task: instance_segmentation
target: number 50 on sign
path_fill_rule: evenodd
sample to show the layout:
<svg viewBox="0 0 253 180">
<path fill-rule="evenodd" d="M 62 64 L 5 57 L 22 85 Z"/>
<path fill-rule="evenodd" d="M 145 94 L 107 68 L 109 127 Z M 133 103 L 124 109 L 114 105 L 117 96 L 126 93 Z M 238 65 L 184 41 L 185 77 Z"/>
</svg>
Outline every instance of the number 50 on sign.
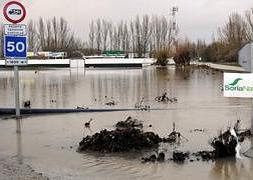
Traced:
<svg viewBox="0 0 253 180">
<path fill-rule="evenodd" d="M 4 39 L 4 52 L 5 58 L 26 58 L 27 56 L 27 40 L 26 36 L 5 36 Z"/>
</svg>

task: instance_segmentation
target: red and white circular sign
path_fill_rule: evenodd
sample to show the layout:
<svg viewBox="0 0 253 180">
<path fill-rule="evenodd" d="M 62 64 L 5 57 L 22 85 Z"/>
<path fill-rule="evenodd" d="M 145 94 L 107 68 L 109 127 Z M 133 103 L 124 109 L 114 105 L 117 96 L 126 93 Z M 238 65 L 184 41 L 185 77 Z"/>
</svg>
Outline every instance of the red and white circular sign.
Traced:
<svg viewBox="0 0 253 180">
<path fill-rule="evenodd" d="M 23 21 L 26 15 L 26 11 L 24 6 L 19 2 L 15 1 L 11 1 L 9 2 L 4 5 L 3 12 L 5 18 L 10 22 L 15 24 L 19 23 Z"/>
</svg>

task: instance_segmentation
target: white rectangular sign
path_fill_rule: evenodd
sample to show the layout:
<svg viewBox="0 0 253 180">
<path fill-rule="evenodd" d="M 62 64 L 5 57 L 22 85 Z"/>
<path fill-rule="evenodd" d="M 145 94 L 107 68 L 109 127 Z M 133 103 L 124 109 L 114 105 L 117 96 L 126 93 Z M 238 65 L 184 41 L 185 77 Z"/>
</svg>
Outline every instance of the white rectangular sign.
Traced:
<svg viewBox="0 0 253 180">
<path fill-rule="evenodd" d="M 27 32 L 26 25 L 24 24 L 5 24 L 4 27 L 4 31 L 5 35 L 20 36 L 26 36 Z"/>
<path fill-rule="evenodd" d="M 6 61 L 5 65 L 8 66 L 17 66 L 15 65 L 20 66 L 27 65 L 28 63 L 27 59 L 6 59 L 5 63 Z"/>
<path fill-rule="evenodd" d="M 250 98 L 253 97 L 253 74 L 251 73 L 224 73 L 224 82 L 223 86 L 224 94 L 225 97 L 246 97 Z"/>
</svg>

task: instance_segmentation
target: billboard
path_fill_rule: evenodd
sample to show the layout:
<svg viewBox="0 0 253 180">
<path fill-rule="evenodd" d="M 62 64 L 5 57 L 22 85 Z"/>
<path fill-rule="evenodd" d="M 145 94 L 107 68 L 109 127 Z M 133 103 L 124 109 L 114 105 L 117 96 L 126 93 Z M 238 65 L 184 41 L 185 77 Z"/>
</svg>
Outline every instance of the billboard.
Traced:
<svg viewBox="0 0 253 180">
<path fill-rule="evenodd" d="M 224 81 L 223 88 L 224 96 L 227 97 L 242 97 L 249 98 L 253 97 L 253 74 L 251 73 L 224 73 Z"/>
</svg>

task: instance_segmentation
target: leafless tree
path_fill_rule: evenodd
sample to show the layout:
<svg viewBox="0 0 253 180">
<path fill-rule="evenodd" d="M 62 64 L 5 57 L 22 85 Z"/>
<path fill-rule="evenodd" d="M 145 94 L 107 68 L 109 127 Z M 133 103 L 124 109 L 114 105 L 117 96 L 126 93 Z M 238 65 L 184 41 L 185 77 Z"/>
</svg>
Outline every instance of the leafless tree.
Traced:
<svg viewBox="0 0 253 180">
<path fill-rule="evenodd" d="M 69 35 L 69 30 L 67 22 L 65 19 L 61 17 L 60 19 L 59 32 L 59 46 L 61 49 L 65 49 L 67 41 L 68 41 Z"/>
<path fill-rule="evenodd" d="M 143 46 L 142 48 L 141 35 L 141 25 L 139 16 L 136 16 L 135 23 L 134 21 L 135 26 L 135 30 L 136 44 L 136 51 L 138 55 L 138 57 L 141 57 L 142 55 L 142 50 Z"/>
<path fill-rule="evenodd" d="M 34 21 L 32 20 L 31 19 L 28 23 L 28 51 L 35 52 L 38 50 L 38 42 L 37 44 L 38 40 L 38 35 L 36 31 L 36 27 Z"/>
<path fill-rule="evenodd" d="M 45 30 L 44 19 L 43 21 L 42 17 L 39 18 L 38 29 L 38 34 L 39 32 L 38 36 L 39 35 L 40 46 L 41 48 L 39 49 L 44 50 L 45 48 Z"/>
<path fill-rule="evenodd" d="M 70 54 L 75 49 L 80 49 L 82 48 L 84 43 L 83 43 L 75 37 L 73 31 L 72 33 L 67 22 L 63 17 L 59 18 L 54 17 L 51 19 L 44 20 L 40 17 L 36 27 L 35 22 L 31 21 L 28 26 L 30 35 L 29 36 L 29 44 L 33 45 L 32 41 L 33 42 L 36 42 L 36 46 L 31 46 L 36 48 L 35 51 L 41 50 L 44 51 L 64 51 L 69 53 Z M 38 32 L 36 33 L 35 34 L 37 28 Z"/>
<path fill-rule="evenodd" d="M 97 19 L 96 24 L 96 32 L 95 30 L 96 34 L 95 35 L 96 39 L 95 37 L 96 41 L 96 47 L 99 52 L 101 49 L 101 44 L 102 40 L 101 33 L 101 20 L 99 19 Z"/>
<path fill-rule="evenodd" d="M 109 45 L 111 51 L 113 48 L 113 27 L 112 23 L 108 23 L 108 27 L 109 39 Z"/>
<path fill-rule="evenodd" d="M 114 24 L 105 20 L 102 20 L 102 26 L 100 19 L 96 19 L 96 26 L 94 26 L 93 20 L 90 26 L 90 30 L 89 39 L 90 41 L 95 38 L 97 50 L 101 50 L 101 45 L 105 51 L 107 49 L 114 50 L 118 50 L 131 51 L 137 54 L 138 57 L 142 57 L 147 52 L 153 50 L 157 50 L 164 49 L 172 45 L 173 38 L 172 29 L 172 23 L 167 21 L 167 19 L 163 16 L 159 17 L 157 16 L 153 16 L 152 19 L 147 15 L 145 15 L 141 18 L 137 15 L 134 20 L 130 21 L 129 23 L 122 21 L 116 24 Z M 94 50 L 94 46 L 90 42 L 90 48 Z"/>
<path fill-rule="evenodd" d="M 95 33 L 95 27 L 93 19 L 92 22 L 90 24 L 89 39 L 89 44 L 91 49 L 94 49 Z"/>
<path fill-rule="evenodd" d="M 221 41 L 225 43 L 228 43 L 232 45 L 241 46 L 246 40 L 247 39 L 246 34 L 246 23 L 242 16 L 237 13 L 230 14 L 228 22 L 226 23 L 224 27 L 220 28 L 219 29 L 219 36 Z"/>
<path fill-rule="evenodd" d="M 122 41 L 123 45 L 122 46 L 123 50 L 128 52 L 129 50 L 129 33 L 127 23 L 125 22 L 122 36 L 123 42 Z"/>
<path fill-rule="evenodd" d="M 151 25 L 149 20 L 149 16 L 148 15 L 144 15 L 143 17 L 142 24 L 142 36 L 141 34 L 142 40 L 143 54 L 145 55 L 148 49 L 149 41 L 150 41 L 150 37 L 152 32 Z"/>
<path fill-rule="evenodd" d="M 54 16 L 52 20 L 52 25 L 53 31 L 52 29 L 53 35 L 53 43 L 52 47 L 55 49 L 59 48 L 58 47 L 58 34 L 59 30 L 58 23 L 55 16 Z"/>
<path fill-rule="evenodd" d="M 131 42 L 132 46 L 131 44 L 132 48 L 132 52 L 134 53 L 136 48 L 135 47 L 135 43 L 136 39 L 135 34 L 135 30 L 133 21 L 131 21 L 130 24 L 131 40 L 132 44 Z"/>
<path fill-rule="evenodd" d="M 102 21 L 102 38 L 103 50 L 106 50 L 107 48 L 107 42 L 109 30 L 108 25 L 109 27 L 109 23 L 107 21 L 103 20 Z"/>
<path fill-rule="evenodd" d="M 117 27 L 114 26 L 113 33 L 113 49 L 116 50 L 120 48 L 118 46 L 119 42 L 118 44 L 119 39 L 118 38 L 118 34 Z"/>
<path fill-rule="evenodd" d="M 251 10 L 246 11 L 245 15 L 246 19 L 247 30 L 246 34 L 247 32 L 247 40 L 249 41 L 253 41 L 253 8 L 249 9 Z"/>
<path fill-rule="evenodd" d="M 121 21 L 117 26 L 117 49 L 120 50 L 124 48 L 122 48 L 123 42 L 123 21 Z"/>
<path fill-rule="evenodd" d="M 51 22 L 48 18 L 48 20 L 46 20 L 46 35 L 45 40 L 46 38 L 46 45 L 44 49 L 42 50 L 50 51 L 48 50 L 53 50 L 53 47 L 51 41 L 52 43 L 52 34 L 51 30 L 52 32 L 51 26 Z"/>
</svg>

